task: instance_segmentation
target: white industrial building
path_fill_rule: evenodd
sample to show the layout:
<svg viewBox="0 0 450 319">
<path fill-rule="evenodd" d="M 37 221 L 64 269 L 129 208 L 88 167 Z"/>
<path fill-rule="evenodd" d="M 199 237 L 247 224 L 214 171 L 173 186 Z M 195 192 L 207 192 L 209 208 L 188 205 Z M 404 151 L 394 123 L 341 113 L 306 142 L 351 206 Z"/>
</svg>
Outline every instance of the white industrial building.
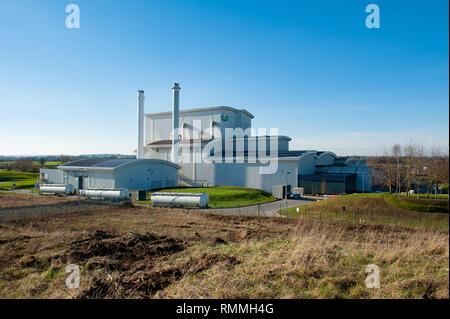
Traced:
<svg viewBox="0 0 450 319">
<path fill-rule="evenodd" d="M 322 152 L 311 150 L 289 150 L 290 137 L 280 135 L 255 135 L 256 131 L 252 129 L 252 120 L 255 116 L 246 110 L 224 106 L 179 110 L 179 94 L 181 88 L 176 82 L 173 89 L 173 103 L 171 111 L 145 114 L 145 131 L 142 118 L 138 117 L 138 136 L 145 136 L 138 139 L 138 148 L 142 158 L 157 158 L 178 163 L 181 167 L 179 174 L 179 183 L 193 186 L 203 184 L 218 186 L 237 186 L 255 188 L 271 192 L 272 186 L 287 184 L 296 188 L 302 179 L 307 180 L 313 175 L 322 181 L 333 180 L 352 175 L 354 179 L 354 186 L 349 185 L 346 189 L 352 192 L 371 191 L 372 179 L 364 158 L 347 157 L 344 161 L 331 152 Z M 271 160 L 276 162 L 277 170 L 269 174 L 261 172 L 261 168 L 268 166 L 264 161 Z M 143 114 L 144 94 L 142 90 L 138 94 L 138 114 Z M 266 156 L 259 161 L 261 150 L 266 151 Z M 234 131 L 232 136 L 227 135 L 227 129 Z M 183 157 L 183 151 L 187 151 L 189 158 Z M 197 156 L 197 161 L 192 159 Z M 255 162 L 250 159 L 256 158 Z"/>
<path fill-rule="evenodd" d="M 370 191 L 372 186 L 371 172 L 364 158 L 350 157 L 338 157 L 332 152 L 309 150 L 289 150 L 290 137 L 274 134 L 271 130 L 259 131 L 252 128 L 253 115 L 248 110 L 224 106 L 179 110 L 180 87 L 176 82 L 172 90 L 172 111 L 144 114 L 144 91 L 138 91 L 138 138 L 137 159 L 117 159 L 113 160 L 93 159 L 77 161 L 59 166 L 57 172 L 42 169 L 41 174 L 47 174 L 47 182 L 72 184 L 76 189 L 89 188 L 117 188 L 124 187 L 132 189 L 147 190 L 183 185 L 192 186 L 236 186 L 254 188 L 270 192 L 275 185 L 290 185 L 291 189 L 299 186 L 304 187 L 306 193 L 346 193 Z M 324 184 L 328 184 L 324 191 Z"/>
<path fill-rule="evenodd" d="M 176 187 L 178 184 L 178 170 L 180 167 L 174 163 L 157 159 L 111 159 L 91 158 L 93 159 L 79 160 L 75 161 L 59 166 L 57 170 L 45 169 L 41 169 L 41 180 L 43 183 L 66 184 L 72 185 L 76 190 L 85 189 L 101 189 L 110 188 L 112 189 L 125 188 L 136 190 L 159 189 L 159 188 Z"/>
</svg>

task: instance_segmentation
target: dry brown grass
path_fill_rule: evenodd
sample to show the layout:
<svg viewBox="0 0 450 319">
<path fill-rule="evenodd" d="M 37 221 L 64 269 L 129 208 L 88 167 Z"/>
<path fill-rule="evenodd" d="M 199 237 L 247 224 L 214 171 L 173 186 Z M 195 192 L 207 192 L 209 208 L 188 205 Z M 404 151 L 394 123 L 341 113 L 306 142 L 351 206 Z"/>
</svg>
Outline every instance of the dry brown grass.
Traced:
<svg viewBox="0 0 450 319">
<path fill-rule="evenodd" d="M 161 298 L 449 298 L 449 232 L 370 225 L 358 225 L 311 218 L 293 219 L 216 216 L 202 212 L 146 208 L 95 207 L 95 209 L 41 217 L 11 219 L 0 223 L 0 297 L 63 298 L 80 297 L 140 298 L 144 297 Z M 73 261 L 79 262 L 81 270 L 81 290 L 66 289 L 64 266 Z M 368 289 L 365 285 L 365 267 L 372 262 L 381 268 L 381 289 Z M 157 248 L 152 241 L 145 245 L 129 236 L 139 238 L 154 238 L 165 247 L 165 239 L 179 241 L 181 248 L 169 251 Z M 110 232 L 114 237 L 106 239 L 91 237 L 98 230 Z M 97 255 L 106 248 L 114 253 Z M 83 258 L 76 258 L 76 251 L 82 252 Z M 137 234 L 152 234 L 141 237 Z"/>
<path fill-rule="evenodd" d="M 14 193 L 10 193 L 0 192 L 0 209 L 5 208 L 21 207 L 26 206 L 44 205 L 49 204 L 53 204 L 70 201 L 77 200 L 80 198 L 76 197 L 63 197 L 38 195 L 31 195 Z"/>
</svg>

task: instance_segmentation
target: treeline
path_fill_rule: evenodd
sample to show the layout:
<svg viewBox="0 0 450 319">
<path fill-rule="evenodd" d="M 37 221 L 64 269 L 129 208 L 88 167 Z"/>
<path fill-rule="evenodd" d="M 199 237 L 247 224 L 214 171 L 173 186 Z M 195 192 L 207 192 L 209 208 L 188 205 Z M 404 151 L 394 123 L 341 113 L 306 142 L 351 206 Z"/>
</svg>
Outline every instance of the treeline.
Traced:
<svg viewBox="0 0 450 319">
<path fill-rule="evenodd" d="M 443 193 L 448 193 L 449 187 L 449 147 L 439 146 L 427 149 L 418 143 L 410 143 L 403 146 L 399 144 L 395 144 L 390 148 L 385 148 L 381 156 L 376 156 L 369 159 L 368 165 L 374 168 L 373 175 L 375 184 L 387 190 L 391 193 L 397 193 L 406 192 L 409 196 L 409 191 L 414 190 L 420 197 L 420 193 L 434 194 Z"/>
<path fill-rule="evenodd" d="M 91 154 L 89 155 L 66 155 L 54 156 L 56 155 L 38 157 L 34 156 L 30 157 L 15 157 L 9 158 L 0 156 L 0 169 L 12 170 L 16 170 L 26 172 L 38 172 L 40 168 L 55 168 L 59 165 L 64 164 L 68 162 L 81 159 L 98 158 L 107 158 L 111 159 L 120 158 L 136 158 L 132 155 L 98 154 Z"/>
<path fill-rule="evenodd" d="M 46 158 L 41 157 L 37 163 L 30 158 L 24 158 L 26 157 L 9 162 L 0 162 L 0 169 L 5 169 L 10 171 L 15 170 L 25 172 L 39 172 L 39 169 L 44 167 L 47 160 Z M 71 160 L 68 156 L 62 155 L 59 158 L 59 162 L 62 164 L 69 162 Z"/>
</svg>

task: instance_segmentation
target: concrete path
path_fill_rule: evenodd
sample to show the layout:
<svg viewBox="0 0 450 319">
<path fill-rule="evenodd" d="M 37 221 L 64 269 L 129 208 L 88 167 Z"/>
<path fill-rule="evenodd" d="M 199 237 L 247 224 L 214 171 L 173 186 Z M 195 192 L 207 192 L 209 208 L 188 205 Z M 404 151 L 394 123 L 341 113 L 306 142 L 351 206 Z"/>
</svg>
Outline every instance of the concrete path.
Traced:
<svg viewBox="0 0 450 319">
<path fill-rule="evenodd" d="M 253 216 L 276 217 L 281 217 L 283 216 L 277 213 L 280 209 L 286 209 L 286 202 L 283 200 L 273 202 L 267 203 L 242 207 L 231 208 L 227 208 L 207 209 L 201 211 L 208 211 L 217 214 L 225 215 L 246 216 Z M 314 202 L 310 200 L 306 200 L 288 199 L 287 207 L 292 207 L 309 204 Z"/>
</svg>

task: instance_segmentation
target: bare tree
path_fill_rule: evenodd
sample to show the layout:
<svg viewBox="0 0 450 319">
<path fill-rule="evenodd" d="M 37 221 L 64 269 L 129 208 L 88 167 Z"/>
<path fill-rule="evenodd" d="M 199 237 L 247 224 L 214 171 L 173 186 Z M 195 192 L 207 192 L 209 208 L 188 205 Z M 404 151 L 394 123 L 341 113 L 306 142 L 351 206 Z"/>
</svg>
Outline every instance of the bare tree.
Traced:
<svg viewBox="0 0 450 319">
<path fill-rule="evenodd" d="M 416 183 L 417 187 L 417 197 L 420 198 L 420 188 L 422 184 L 422 180 L 424 179 L 425 157 L 425 152 L 423 146 L 419 144 L 415 144 L 413 163 L 413 181 Z"/>
<path fill-rule="evenodd" d="M 64 163 L 70 162 L 70 158 L 68 156 L 64 155 L 60 155 L 60 160 L 61 164 L 66 164 Z"/>
<path fill-rule="evenodd" d="M 368 165 L 374 167 L 376 172 L 375 177 L 379 183 L 388 188 L 390 192 L 394 191 L 398 193 L 405 189 L 408 197 L 410 190 L 417 189 L 417 198 L 425 187 L 427 193 L 434 193 L 436 197 L 438 190 L 438 185 L 441 191 L 445 189 L 448 193 L 449 183 L 449 156 L 448 147 L 441 146 L 431 148 L 431 152 L 427 154 L 424 147 L 418 143 L 410 143 L 403 147 L 398 144 L 393 145 L 392 148 L 384 148 L 383 155 L 371 159 Z"/>
<path fill-rule="evenodd" d="M 45 158 L 40 158 L 39 161 L 41 168 L 43 168 L 45 164 L 46 160 L 45 162 Z"/>
<path fill-rule="evenodd" d="M 394 185 L 395 179 L 394 166 L 393 159 L 387 147 L 383 152 L 383 156 L 378 156 L 373 159 L 367 164 L 375 169 L 374 175 L 376 182 L 382 185 L 388 189 L 391 194 Z"/>
<path fill-rule="evenodd" d="M 36 171 L 36 167 L 34 166 L 33 161 L 29 158 L 20 158 L 14 162 L 14 168 L 20 171 L 27 172 L 32 172 Z"/>
<path fill-rule="evenodd" d="M 392 156 L 394 157 L 395 163 L 395 177 L 396 189 L 396 193 L 400 193 L 401 191 L 402 168 L 401 163 L 401 156 L 402 156 L 401 152 L 401 148 L 400 144 L 394 144 L 392 148 Z"/>
<path fill-rule="evenodd" d="M 414 176 L 415 164 L 416 149 L 416 145 L 414 143 L 410 143 L 405 146 L 404 151 L 404 167 L 405 171 L 406 187 L 407 196 L 409 196 L 410 190 L 411 190 Z"/>
<path fill-rule="evenodd" d="M 448 147 L 443 146 L 441 150 L 442 150 L 441 156 L 437 159 L 436 163 L 437 183 L 439 183 L 439 187 L 442 191 L 442 189 L 446 189 L 447 193 L 449 193 L 449 151 Z"/>
</svg>

